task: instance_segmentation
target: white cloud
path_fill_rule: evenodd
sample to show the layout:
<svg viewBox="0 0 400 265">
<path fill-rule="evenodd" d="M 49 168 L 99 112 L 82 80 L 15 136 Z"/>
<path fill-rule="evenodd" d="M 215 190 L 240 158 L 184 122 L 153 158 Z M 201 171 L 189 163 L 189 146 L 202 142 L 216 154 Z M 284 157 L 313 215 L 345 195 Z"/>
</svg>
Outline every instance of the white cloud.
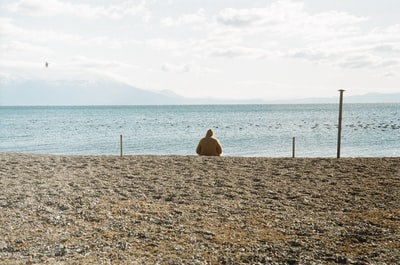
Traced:
<svg viewBox="0 0 400 265">
<path fill-rule="evenodd" d="M 29 60 L 10 60 L 4 59 L 0 61 L 0 72 L 2 76 L 7 76 L 10 78 L 16 77 L 24 79 L 33 79 L 37 78 L 41 79 L 64 80 L 92 80 L 109 78 L 120 81 L 125 82 L 127 78 L 118 74 L 120 71 L 133 71 L 139 68 L 138 66 L 114 60 L 101 59 L 97 58 L 95 59 L 82 56 L 75 56 L 69 60 L 60 62 L 58 61 L 49 61 L 49 66 L 45 67 L 45 61 Z"/>
<path fill-rule="evenodd" d="M 11 40 L 12 41 L 5 42 L 0 45 L 2 51 L 9 53 L 18 54 L 26 53 L 43 54 L 49 55 L 51 54 L 55 54 L 53 50 L 47 47 L 36 45 L 26 42 L 15 41 Z"/>
<path fill-rule="evenodd" d="M 357 30 L 357 25 L 367 19 L 363 17 L 359 17 L 349 14 L 343 12 L 331 11 L 314 14 L 307 13 L 304 9 L 304 3 L 285 1 L 279 1 L 263 8 L 239 9 L 228 8 L 223 10 L 216 15 L 215 19 L 220 25 L 224 25 L 230 29 L 234 29 L 242 31 L 246 30 L 245 34 L 253 34 L 263 32 L 267 34 L 272 34 L 283 37 L 298 36 L 304 39 L 319 37 L 347 35 Z"/>
<path fill-rule="evenodd" d="M 280 87 L 272 84 L 286 84 L 285 92 L 295 87 L 309 88 L 313 85 L 318 89 L 323 86 L 329 89 L 352 79 L 355 86 L 372 86 L 370 78 L 394 87 L 397 80 L 400 63 L 400 24 L 393 25 L 382 23 L 373 13 L 353 12 L 351 8 L 333 9 L 333 5 L 326 3 L 310 7 L 315 1 L 286 0 L 280 1 L 254 1 L 250 4 L 244 0 L 234 1 L 225 0 L 209 2 L 178 0 L 166 2 L 139 0 L 104 1 L 86 0 L 82 1 L 68 0 L 16 0 L 1 4 L 0 31 L 0 58 L 2 62 L 0 72 L 5 75 L 15 73 L 30 73 L 45 77 L 51 70 L 52 76 L 71 77 L 107 76 L 120 79 L 127 79 L 146 88 L 156 89 L 161 87 L 194 94 L 206 93 L 203 87 L 218 87 L 221 96 L 232 87 L 237 88 L 237 95 L 250 88 L 256 94 L 258 90 L 267 95 L 272 92 L 263 90 L 267 87 Z M 43 62 L 48 59 L 52 66 L 43 73 Z M 140 23 L 138 19 L 146 20 L 151 16 L 155 16 L 146 23 Z M 278 94 L 284 89 L 277 89 Z"/>
<path fill-rule="evenodd" d="M 396 59 L 387 59 L 376 56 L 369 54 L 362 54 L 360 55 L 350 55 L 344 58 L 340 61 L 338 63 L 339 66 L 345 68 L 350 68 L 354 69 L 359 68 L 384 68 L 392 66 L 400 65 L 400 61 Z"/>
<path fill-rule="evenodd" d="M 183 40 L 165 39 L 159 38 L 155 38 L 157 39 L 148 39 L 146 42 L 145 40 L 145 44 L 150 46 L 154 48 L 159 50 L 176 51 L 180 50 L 186 46 L 187 46 L 188 42 L 189 41 Z"/>
<path fill-rule="evenodd" d="M 118 67 L 122 65 L 120 62 L 114 61 L 97 59 L 93 59 L 83 56 L 76 56 L 72 58 L 72 59 L 68 64 L 68 66 L 83 68 L 99 68 L 108 69 Z"/>
<path fill-rule="evenodd" d="M 297 58 L 310 59 L 314 61 L 318 59 L 326 60 L 339 53 L 334 50 L 322 50 L 318 48 L 327 49 L 319 43 L 328 42 L 332 44 L 342 41 L 348 37 L 363 33 L 360 29 L 359 25 L 368 19 L 364 17 L 355 16 L 344 12 L 330 11 L 313 14 L 306 12 L 303 3 L 290 1 L 277 1 L 265 7 L 253 8 L 225 8 L 213 15 L 206 15 L 204 9 L 195 13 L 182 15 L 175 18 L 169 17 L 161 21 L 164 25 L 181 27 L 182 32 L 190 32 L 189 27 L 203 30 L 204 37 L 200 38 L 196 36 L 189 40 L 171 41 L 165 41 L 159 40 L 160 47 L 181 52 L 183 54 L 196 54 L 197 56 L 233 58 L 241 57 L 259 59 L 271 56 L 282 55 Z M 298 45 L 297 51 L 293 52 L 292 45 Z M 274 41 L 274 48 L 270 45 Z"/>
<path fill-rule="evenodd" d="M 242 46 L 233 46 L 231 47 L 217 47 L 213 48 L 208 51 L 208 55 L 211 57 L 215 57 L 234 58 L 242 57 L 249 58 L 260 59 L 264 58 L 270 54 L 269 52 L 263 49 L 246 47 Z"/>
<path fill-rule="evenodd" d="M 111 5 L 105 6 L 101 5 L 77 4 L 71 2 L 58 0 L 48 0 L 44 1 L 40 0 L 21 0 L 4 6 L 5 9 L 12 12 L 16 12 L 26 14 L 33 16 L 60 16 L 58 15 L 80 17 L 89 19 L 94 18 L 105 17 L 117 19 L 127 16 L 142 16 L 143 20 L 148 20 L 151 15 L 145 6 L 144 1 L 136 4 L 127 1 L 116 5 Z"/>
<path fill-rule="evenodd" d="M 398 75 L 396 73 L 392 72 L 387 72 L 389 73 L 385 73 L 383 76 L 383 77 L 388 78 L 396 77 Z"/>
<path fill-rule="evenodd" d="M 377 52 L 381 53 L 394 52 L 399 53 L 400 51 L 399 47 L 397 47 L 397 45 L 389 43 L 384 43 L 386 44 L 376 44 L 373 48 L 374 51 Z"/>
<path fill-rule="evenodd" d="M 281 24 L 287 23 L 296 19 L 296 20 L 303 15 L 303 3 L 296 3 L 288 1 L 277 1 L 269 6 L 262 8 L 239 9 L 231 8 L 227 8 L 222 10 L 215 18 L 217 22 L 227 26 L 234 27 L 266 27 L 270 26 L 274 27 Z"/>
<path fill-rule="evenodd" d="M 178 64 L 164 63 L 161 68 L 162 70 L 162 71 L 166 72 L 179 73 L 183 73 L 190 72 L 190 66 L 187 64 Z"/>
<path fill-rule="evenodd" d="M 0 46 L 5 54 L 16 52 L 31 52 L 37 54 L 46 54 L 55 53 L 56 48 L 65 46 L 72 47 L 80 47 L 79 49 L 86 47 L 92 48 L 97 47 L 112 49 L 120 49 L 134 45 L 142 44 L 144 42 L 131 39 L 120 39 L 107 36 L 87 36 L 75 34 L 71 34 L 60 31 L 43 29 L 31 29 L 22 27 L 18 25 L 11 19 L 0 18 L 0 27 L 1 33 L 0 38 L 1 42 Z"/>
<path fill-rule="evenodd" d="M 361 32 L 352 36 L 339 38 L 325 41 L 320 43 L 318 42 L 310 41 L 305 45 L 287 52 L 286 56 L 293 58 L 298 58 L 330 65 L 346 69 L 363 69 L 384 68 L 396 66 L 400 65 L 400 38 L 396 35 L 390 34 L 394 31 L 384 28 L 382 29 L 375 29 L 365 33 Z"/>
<path fill-rule="evenodd" d="M 78 34 L 70 34 L 58 31 L 41 29 L 40 30 L 34 29 L 29 29 L 21 27 L 15 24 L 15 20 L 4 18 L 0 18 L 1 27 L 0 25 L 1 33 L 1 39 L 16 39 L 21 41 L 25 40 L 31 43 L 45 43 L 50 41 L 63 42 L 71 42 L 78 41 L 82 39 Z"/>
<path fill-rule="evenodd" d="M 5 60 L 1 60 L 0 63 L 0 68 L 4 68 L 8 69 L 13 68 L 22 68 L 29 69 L 29 68 L 33 69 L 38 67 L 43 68 L 45 67 L 44 62 L 40 64 L 36 62 L 28 61 L 23 61 Z"/>
<path fill-rule="evenodd" d="M 192 25 L 204 25 L 208 23 L 208 19 L 205 14 L 204 9 L 200 9 L 197 13 L 189 14 L 185 14 L 180 16 L 176 18 L 169 17 L 161 19 L 161 24 L 165 26 L 178 26 L 191 24 Z"/>
</svg>

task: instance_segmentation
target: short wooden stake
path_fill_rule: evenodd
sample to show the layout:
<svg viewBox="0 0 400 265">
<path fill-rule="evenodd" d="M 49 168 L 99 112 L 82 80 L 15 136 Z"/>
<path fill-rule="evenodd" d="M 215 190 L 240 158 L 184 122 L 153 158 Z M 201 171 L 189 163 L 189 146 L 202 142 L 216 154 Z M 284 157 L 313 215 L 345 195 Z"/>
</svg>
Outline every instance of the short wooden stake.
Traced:
<svg viewBox="0 0 400 265">
<path fill-rule="evenodd" d="M 120 135 L 120 157 L 124 156 L 123 155 L 123 137 L 124 136 Z"/>
<path fill-rule="evenodd" d="M 292 140 L 292 158 L 295 158 L 295 137 L 293 137 Z"/>
</svg>

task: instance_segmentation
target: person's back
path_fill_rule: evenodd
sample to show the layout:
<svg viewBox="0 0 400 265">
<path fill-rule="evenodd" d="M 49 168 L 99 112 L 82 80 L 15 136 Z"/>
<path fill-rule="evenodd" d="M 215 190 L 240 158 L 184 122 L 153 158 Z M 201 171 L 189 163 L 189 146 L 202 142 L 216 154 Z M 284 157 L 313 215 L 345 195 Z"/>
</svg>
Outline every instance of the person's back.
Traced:
<svg viewBox="0 0 400 265">
<path fill-rule="evenodd" d="M 210 156 L 218 156 L 222 155 L 222 147 L 218 139 L 214 138 L 213 136 L 213 132 L 210 128 L 207 132 L 206 137 L 202 138 L 199 143 L 196 150 L 197 154 L 201 155 Z"/>
</svg>

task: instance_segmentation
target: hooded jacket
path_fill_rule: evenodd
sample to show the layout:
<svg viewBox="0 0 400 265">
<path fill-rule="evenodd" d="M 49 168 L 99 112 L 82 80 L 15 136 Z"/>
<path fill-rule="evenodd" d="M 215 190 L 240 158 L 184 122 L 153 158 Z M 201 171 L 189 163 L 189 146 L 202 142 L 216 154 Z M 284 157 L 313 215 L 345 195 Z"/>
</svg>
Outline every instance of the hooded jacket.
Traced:
<svg viewBox="0 0 400 265">
<path fill-rule="evenodd" d="M 196 152 L 198 155 L 213 156 L 221 156 L 222 154 L 222 147 L 218 139 L 214 138 L 213 133 L 214 135 L 213 130 L 209 129 L 205 137 L 201 139 L 197 147 Z"/>
</svg>

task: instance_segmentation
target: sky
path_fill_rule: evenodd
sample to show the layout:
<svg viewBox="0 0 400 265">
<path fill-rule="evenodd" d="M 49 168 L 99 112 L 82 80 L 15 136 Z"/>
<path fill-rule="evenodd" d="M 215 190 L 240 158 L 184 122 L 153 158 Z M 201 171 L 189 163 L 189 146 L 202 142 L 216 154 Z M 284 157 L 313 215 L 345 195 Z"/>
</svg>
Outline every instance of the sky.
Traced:
<svg viewBox="0 0 400 265">
<path fill-rule="evenodd" d="M 0 0 L 0 85 L 12 80 L 77 80 L 89 82 L 111 80 L 128 84 L 138 88 L 154 91 L 170 90 L 181 96 L 193 98 L 257 99 L 274 100 L 314 97 L 332 97 L 338 95 L 337 89 L 345 89 L 348 95 L 357 95 L 369 93 L 400 93 L 400 0 L 182 0 L 78 0 Z"/>
</svg>

